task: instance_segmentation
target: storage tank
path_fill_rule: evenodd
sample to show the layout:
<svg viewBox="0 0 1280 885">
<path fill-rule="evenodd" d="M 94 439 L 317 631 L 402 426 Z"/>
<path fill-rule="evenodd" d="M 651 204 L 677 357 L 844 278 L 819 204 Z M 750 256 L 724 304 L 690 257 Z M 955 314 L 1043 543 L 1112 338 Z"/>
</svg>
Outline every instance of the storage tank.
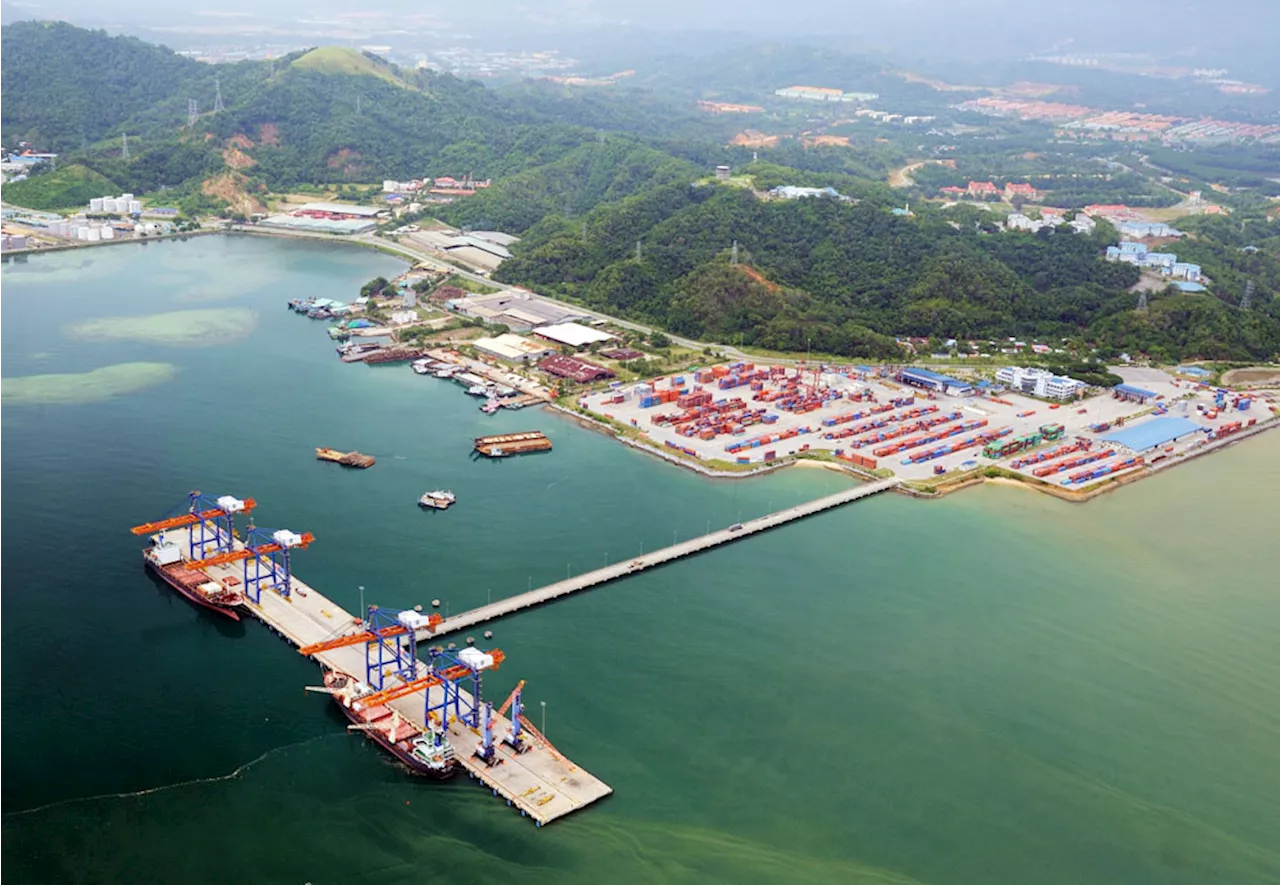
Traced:
<svg viewBox="0 0 1280 885">
<path fill-rule="evenodd" d="M 89 228 L 86 226 L 81 226 L 76 228 L 76 238 L 80 240 L 88 240 L 89 236 Z"/>
<path fill-rule="evenodd" d="M 142 210 L 142 201 L 130 199 L 128 205 L 128 210 L 129 214 L 140 214 Z"/>
<path fill-rule="evenodd" d="M 118 199 L 122 200 L 126 202 L 126 205 L 129 201 L 133 200 L 135 195 L 132 193 L 125 193 L 120 195 Z"/>
<path fill-rule="evenodd" d="M 104 240 L 111 240 L 115 238 L 115 232 L 114 228 L 108 226 L 101 229 L 101 238 Z"/>
<path fill-rule="evenodd" d="M 92 212 L 102 212 L 104 209 L 104 198 L 92 198 L 89 202 L 89 210 Z"/>
<path fill-rule="evenodd" d="M 87 233 L 86 240 L 90 242 L 97 242 L 101 240 L 101 230 L 97 228 L 88 228 Z"/>
</svg>

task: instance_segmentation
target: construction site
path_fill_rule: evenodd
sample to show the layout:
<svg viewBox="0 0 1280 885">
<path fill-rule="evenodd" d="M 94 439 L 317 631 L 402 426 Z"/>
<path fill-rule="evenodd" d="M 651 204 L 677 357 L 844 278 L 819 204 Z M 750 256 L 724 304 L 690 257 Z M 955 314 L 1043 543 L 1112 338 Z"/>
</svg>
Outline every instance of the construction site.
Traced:
<svg viewBox="0 0 1280 885">
<path fill-rule="evenodd" d="M 822 452 L 863 472 L 920 482 L 989 465 L 1076 490 L 1185 455 L 1273 421 L 1274 404 L 1222 389 L 1178 379 L 1158 370 L 1146 370 L 1141 384 L 1124 384 L 1067 402 L 1053 402 L 912 368 L 819 365 L 786 367 L 739 361 L 632 385 L 613 384 L 606 390 L 581 397 L 578 406 L 591 413 L 631 427 L 674 458 L 748 468 L 811 453 Z"/>
</svg>

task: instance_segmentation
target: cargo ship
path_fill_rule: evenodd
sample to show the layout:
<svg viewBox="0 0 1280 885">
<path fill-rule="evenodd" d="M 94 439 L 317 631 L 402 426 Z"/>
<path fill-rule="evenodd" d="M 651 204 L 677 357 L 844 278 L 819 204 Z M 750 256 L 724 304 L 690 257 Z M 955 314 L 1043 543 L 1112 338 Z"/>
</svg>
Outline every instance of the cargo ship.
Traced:
<svg viewBox="0 0 1280 885">
<path fill-rule="evenodd" d="M 445 734 L 433 726 L 426 734 L 416 725 L 387 706 L 380 704 L 365 709 L 359 698 L 374 693 L 371 687 L 349 675 L 330 669 L 324 676 L 324 684 L 336 703 L 353 725 L 416 774 L 437 779 L 452 777 L 455 769 L 455 753 Z"/>
<path fill-rule="evenodd" d="M 552 443 L 540 430 L 479 437 L 474 440 L 474 450 L 485 457 L 500 458 L 519 454 L 552 450 Z"/>
<path fill-rule="evenodd" d="M 180 546 L 166 539 L 161 532 L 149 547 L 143 550 L 144 563 L 163 580 L 182 595 L 194 603 L 238 621 L 240 617 L 236 609 L 244 604 L 245 598 L 242 592 L 210 578 L 207 574 L 189 567 L 183 559 Z"/>
</svg>

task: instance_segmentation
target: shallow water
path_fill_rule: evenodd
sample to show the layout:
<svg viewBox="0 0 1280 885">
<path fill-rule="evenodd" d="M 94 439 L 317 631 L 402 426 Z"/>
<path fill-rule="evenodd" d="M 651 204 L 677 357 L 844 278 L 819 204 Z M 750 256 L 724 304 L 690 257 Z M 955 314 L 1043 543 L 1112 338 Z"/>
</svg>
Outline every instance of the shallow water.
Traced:
<svg viewBox="0 0 1280 885">
<path fill-rule="evenodd" d="M 367 601 L 402 607 L 439 597 L 455 611 L 842 487 L 839 475 L 798 469 L 751 481 L 710 481 L 612 443 L 552 414 L 530 410 L 487 418 L 456 386 L 392 366 L 341 365 L 320 324 L 285 311 L 284 301 L 301 294 L 350 299 L 364 281 L 402 266 L 384 255 L 280 240 L 210 237 L 171 242 L 38 257 L 4 269 L 2 376 L 83 371 L 130 361 L 173 362 L 179 373 L 161 384 L 96 403 L 3 407 L 3 865 L 14 881 L 517 882 L 1232 883 L 1280 881 L 1280 610 L 1273 512 L 1280 495 L 1280 434 L 1271 433 L 1079 507 L 1018 489 L 980 487 L 935 503 L 883 495 L 494 624 L 508 661 L 484 683 L 494 699 L 527 678 L 526 701 L 558 747 L 617 791 L 602 803 L 540 831 L 465 778 L 437 787 L 407 779 L 302 686 L 317 682 L 317 669 L 256 623 L 233 625 L 198 611 L 144 574 L 129 526 L 161 515 L 193 488 L 256 497 L 259 525 L 314 531 L 318 541 L 294 561 L 301 577 L 354 611 L 364 584 Z M 176 348 L 153 341 L 70 341 L 68 323 L 186 309 L 196 292 L 203 308 L 252 308 L 259 325 L 241 339 L 205 348 Z M 471 460 L 469 439 L 481 433 L 539 428 L 554 439 L 553 453 L 495 462 Z M 368 472 L 315 462 L 316 445 L 361 449 L 379 458 Z M 417 495 L 450 487 L 460 499 L 447 513 L 418 511 Z"/>
</svg>

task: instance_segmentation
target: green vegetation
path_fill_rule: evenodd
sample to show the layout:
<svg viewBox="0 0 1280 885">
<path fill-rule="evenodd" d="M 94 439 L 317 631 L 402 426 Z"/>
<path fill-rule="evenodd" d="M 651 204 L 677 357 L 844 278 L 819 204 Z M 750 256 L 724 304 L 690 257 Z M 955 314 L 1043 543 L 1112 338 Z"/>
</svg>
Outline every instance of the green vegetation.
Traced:
<svg viewBox="0 0 1280 885">
<path fill-rule="evenodd" d="M 312 49 L 294 60 L 290 66 L 297 69 L 310 70 L 327 74 L 370 75 L 402 88 L 414 88 L 394 74 L 391 66 L 376 56 L 345 47 L 330 46 Z"/>
<path fill-rule="evenodd" d="M 74 164 L 33 176 L 23 181 L 5 184 L 2 191 L 4 200 L 15 205 L 41 210 L 57 210 L 82 209 L 86 207 L 90 199 L 119 192 L 119 187 L 115 183 L 99 173 L 82 165 Z"/>
</svg>

